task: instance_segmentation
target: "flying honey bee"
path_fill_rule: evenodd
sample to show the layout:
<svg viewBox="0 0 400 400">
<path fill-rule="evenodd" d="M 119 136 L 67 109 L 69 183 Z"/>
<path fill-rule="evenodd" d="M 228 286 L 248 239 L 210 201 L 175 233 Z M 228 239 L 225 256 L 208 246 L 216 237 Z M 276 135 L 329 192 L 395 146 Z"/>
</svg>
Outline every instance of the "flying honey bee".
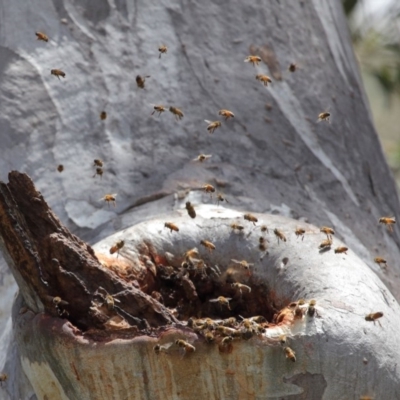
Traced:
<svg viewBox="0 0 400 400">
<path fill-rule="evenodd" d="M 137 75 L 136 78 L 136 82 L 138 87 L 142 89 L 146 88 L 145 87 L 145 82 L 146 78 L 148 78 L 151 76 L 145 76 L 143 77 L 139 75 Z"/>
<path fill-rule="evenodd" d="M 114 207 L 116 206 L 116 198 L 117 194 L 107 194 L 100 199 L 101 200 L 103 200 L 108 203 L 108 206 L 111 203 L 113 203 Z"/>
<path fill-rule="evenodd" d="M 184 116 L 183 112 L 179 109 L 175 107 L 170 106 L 169 111 L 174 114 L 177 120 L 179 120 L 183 118 Z"/>
<path fill-rule="evenodd" d="M 285 334 L 283 334 L 279 336 L 279 341 L 282 346 L 286 344 L 287 342 L 287 338 Z"/>
<path fill-rule="evenodd" d="M 6 374 L 0 374 L 0 387 L 2 387 L 2 384 L 7 381 L 8 377 L 8 375 Z"/>
<path fill-rule="evenodd" d="M 222 193 L 218 193 L 217 196 L 217 206 L 219 206 L 219 203 L 224 201 L 228 203 L 229 203 L 227 199 L 226 199 Z"/>
<path fill-rule="evenodd" d="M 387 225 L 389 231 L 392 232 L 393 232 L 393 228 L 392 225 L 396 223 L 396 221 L 395 217 L 382 217 L 379 219 L 379 223 L 381 223 L 385 225 Z"/>
<path fill-rule="evenodd" d="M 266 241 L 264 237 L 260 237 L 259 240 L 259 250 L 261 251 L 265 251 L 267 250 Z"/>
<path fill-rule="evenodd" d="M 262 225 L 260 228 L 261 232 L 265 232 L 269 233 L 268 227 L 266 225 Z"/>
<path fill-rule="evenodd" d="M 276 228 L 274 230 L 275 237 L 276 236 L 279 244 L 279 240 L 281 240 L 285 242 L 287 241 L 286 237 L 283 233 L 283 232 Z"/>
<path fill-rule="evenodd" d="M 252 292 L 251 291 L 251 287 L 248 286 L 240 283 L 233 283 L 231 284 L 232 288 L 237 289 L 240 293 L 242 296 L 244 290 L 248 293 Z"/>
<path fill-rule="evenodd" d="M 107 118 L 107 114 L 106 111 L 102 111 L 100 114 L 100 118 L 101 120 L 105 120 Z"/>
<path fill-rule="evenodd" d="M 191 258 L 198 258 L 200 256 L 197 248 L 195 248 L 197 247 L 193 248 L 184 253 L 184 256 L 186 259 Z"/>
<path fill-rule="evenodd" d="M 169 230 L 170 228 L 170 232 L 174 231 L 178 232 L 179 230 L 178 226 L 171 222 L 166 222 L 164 225 L 164 227 L 168 228 Z"/>
<path fill-rule="evenodd" d="M 165 113 L 166 109 L 163 105 L 154 105 L 153 108 L 154 109 L 152 113 L 150 114 L 153 115 L 154 115 L 155 112 L 158 112 L 158 116 L 160 116 L 164 111 Z"/>
<path fill-rule="evenodd" d="M 319 249 L 324 250 L 326 250 L 330 249 L 332 244 L 332 240 L 330 239 L 325 239 L 327 240 L 322 241 L 319 246 Z"/>
<path fill-rule="evenodd" d="M 197 217 L 196 216 L 196 213 L 194 208 L 190 201 L 186 202 L 186 208 L 190 217 L 193 218 Z"/>
<path fill-rule="evenodd" d="M 202 162 L 212 157 L 212 155 L 209 155 L 202 154 L 198 155 L 194 160 L 193 158 L 193 161 L 197 161 Z"/>
<path fill-rule="evenodd" d="M 303 241 L 304 238 L 305 232 L 305 229 L 303 228 L 296 228 L 295 233 L 296 236 L 299 237 L 301 236 Z"/>
<path fill-rule="evenodd" d="M 324 226 L 320 228 L 320 232 L 321 232 L 326 234 L 328 239 L 332 239 L 332 235 L 336 234 L 335 233 L 333 229 L 329 227 Z"/>
<path fill-rule="evenodd" d="M 366 316 L 365 315 L 365 320 L 374 322 L 380 318 L 384 316 L 383 312 L 374 312 L 376 313 L 371 313 Z"/>
<path fill-rule="evenodd" d="M 64 171 L 64 167 L 61 163 L 60 165 L 58 165 L 57 170 L 59 173 L 60 171 L 60 173 Z"/>
<path fill-rule="evenodd" d="M 296 358 L 295 353 L 290 347 L 285 347 L 284 349 L 286 357 L 287 358 L 291 360 L 292 362 L 296 362 Z"/>
<path fill-rule="evenodd" d="M 112 296 L 109 294 L 108 293 L 105 297 L 105 303 L 107 307 L 108 310 L 110 311 L 114 310 L 116 301 L 117 302 L 120 303 L 120 300 L 116 299 Z"/>
<path fill-rule="evenodd" d="M 62 70 L 58 69 L 52 69 L 51 72 L 51 74 L 55 76 L 60 80 L 60 76 L 64 78 L 65 78 L 66 75 Z"/>
<path fill-rule="evenodd" d="M 214 299 L 210 299 L 209 302 L 217 302 L 221 305 L 219 306 L 227 306 L 227 307 L 230 311 L 230 307 L 229 302 L 231 299 L 232 298 L 227 298 L 223 296 L 219 296 L 218 298 Z"/>
<path fill-rule="evenodd" d="M 216 247 L 215 246 L 212 242 L 205 240 L 201 240 L 200 243 L 202 245 L 206 248 L 207 248 L 209 252 L 212 252 L 213 249 L 214 251 Z"/>
<path fill-rule="evenodd" d="M 37 40 L 44 41 L 44 42 L 48 42 L 48 36 L 42 32 L 35 32 L 36 37 L 37 35 Z"/>
<path fill-rule="evenodd" d="M 181 339 L 177 340 L 176 339 L 175 343 L 177 346 L 184 349 L 185 353 L 192 353 L 196 351 L 195 347 L 186 341 Z"/>
<path fill-rule="evenodd" d="M 111 247 L 109 251 L 111 255 L 117 252 L 118 256 L 119 254 L 119 250 L 121 250 L 124 246 L 125 243 L 124 240 L 119 240 Z"/>
<path fill-rule="evenodd" d="M 269 83 L 272 83 L 272 81 L 270 77 L 266 75 L 259 74 L 257 75 L 256 76 L 256 80 L 258 80 L 262 83 L 263 83 L 264 86 L 268 86 Z"/>
<path fill-rule="evenodd" d="M 227 120 L 230 118 L 234 118 L 234 113 L 230 111 L 225 109 L 221 109 L 220 111 L 219 109 L 218 115 L 220 115 L 226 118 L 224 119 Z"/>
<path fill-rule="evenodd" d="M 381 257 L 375 257 L 374 260 L 375 264 L 376 263 L 382 268 L 386 269 L 387 267 L 387 260 Z"/>
<path fill-rule="evenodd" d="M 253 64 L 253 66 L 254 66 L 258 65 L 261 61 L 261 57 L 259 56 L 249 55 L 251 56 L 246 57 L 244 60 L 244 62 L 249 62 Z"/>
<path fill-rule="evenodd" d="M 254 263 L 249 263 L 245 260 L 243 260 L 239 261 L 235 259 L 231 259 L 231 260 L 234 264 L 238 265 L 244 269 L 245 270 L 249 270 L 250 268 L 250 267 L 254 266 Z"/>
<path fill-rule="evenodd" d="M 335 247 L 334 253 L 337 254 L 343 253 L 347 255 L 348 248 L 344 246 L 340 246 L 336 248 Z"/>
<path fill-rule="evenodd" d="M 253 223 L 255 226 L 257 221 L 258 223 L 258 219 L 253 215 L 249 213 L 248 214 L 244 214 L 243 218 L 248 221 L 253 222 Z"/>
<path fill-rule="evenodd" d="M 325 121 L 329 123 L 330 121 L 331 113 L 326 111 L 325 112 L 321 112 L 318 116 L 318 118 L 317 122 Z"/>
<path fill-rule="evenodd" d="M 208 124 L 207 129 L 211 134 L 214 133 L 215 129 L 216 129 L 222 125 L 220 121 L 212 121 L 206 120 L 204 121 Z"/>
<path fill-rule="evenodd" d="M 307 311 L 307 315 L 311 317 L 315 317 L 314 316 L 317 312 L 315 307 L 316 303 L 316 300 L 313 299 L 309 301 L 309 303 Z"/>
<path fill-rule="evenodd" d="M 233 223 L 230 225 L 231 229 L 235 231 L 235 230 L 242 231 L 244 228 L 245 227 L 236 223 Z"/>
<path fill-rule="evenodd" d="M 160 59 L 162 54 L 166 54 L 168 49 L 167 46 L 163 45 L 162 45 L 158 48 L 159 54 L 159 59 Z"/>
<path fill-rule="evenodd" d="M 288 71 L 293 73 L 294 72 L 296 71 L 298 67 L 296 63 L 290 63 L 289 68 L 288 66 Z"/>
<path fill-rule="evenodd" d="M 99 177 L 102 178 L 103 172 L 103 168 L 99 167 L 97 167 L 96 170 L 95 174 L 93 176 L 94 179 L 97 175 L 101 176 Z"/>
<path fill-rule="evenodd" d="M 102 160 L 98 159 L 95 159 L 94 162 L 94 166 L 103 167 L 103 163 Z"/>
</svg>

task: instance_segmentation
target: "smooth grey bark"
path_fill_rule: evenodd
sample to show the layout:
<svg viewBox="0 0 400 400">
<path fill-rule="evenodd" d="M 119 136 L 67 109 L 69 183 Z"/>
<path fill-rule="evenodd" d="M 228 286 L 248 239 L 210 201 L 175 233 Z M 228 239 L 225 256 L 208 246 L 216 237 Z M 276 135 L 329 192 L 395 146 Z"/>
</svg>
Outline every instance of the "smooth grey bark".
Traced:
<svg viewBox="0 0 400 400">
<path fill-rule="evenodd" d="M 398 215 L 399 203 L 394 183 L 373 125 L 361 83 L 340 1 L 279 1 L 245 2 L 237 1 L 177 2 L 164 6 L 155 1 L 96 1 L 95 7 L 91 2 L 37 0 L 28 4 L 2 0 L 0 40 L 0 137 L 1 141 L 0 176 L 4 180 L 9 170 L 16 169 L 28 172 L 61 220 L 75 233 L 92 243 L 137 222 L 171 210 L 179 205 L 173 193 L 211 183 L 226 194 L 231 208 L 261 212 L 279 213 L 297 219 L 304 219 L 318 226 L 327 225 L 334 227 L 337 235 L 381 278 L 396 299 L 400 299 L 398 227 L 392 235 L 376 223 L 382 215 Z M 3 261 L 1 272 L 1 309 L 8 317 L 11 304 L 10 276 Z M 235 119 L 226 123 L 212 135 L 207 134 L 205 119 L 215 120 L 220 108 L 232 109 Z M 185 115 L 178 123 L 170 113 L 151 118 L 152 102 L 181 107 Z M 13 344 L 8 339 L 2 341 L 0 365 L 10 365 L 18 360 L 5 350 Z M 103 179 L 93 179 L 93 158 L 102 158 L 106 164 Z M 116 209 L 108 208 L 98 201 L 106 193 L 118 193 Z M 262 55 L 264 61 L 256 69 L 242 60 L 252 52 Z M 266 89 L 254 78 L 257 72 L 272 75 L 273 83 Z M 190 161 L 200 152 L 213 155 L 211 162 L 200 166 Z M 390 268 L 385 273 L 372 262 L 377 254 L 386 257 Z M 332 124 L 316 123 L 318 114 L 328 108 L 332 115 Z M 137 74 L 149 76 L 145 90 L 138 89 L 135 80 Z M 34 31 L 45 31 L 51 39 L 49 43 L 36 42 Z M 49 73 L 54 67 L 66 71 L 66 79 L 61 81 Z M 297 62 L 300 69 L 291 75 L 286 69 L 290 62 Z M 159 59 L 157 49 L 164 42 L 169 52 Z M 10 338 L 10 326 L 3 317 L 0 324 Z M 23 390 L 14 379 L 12 393 L 21 394 Z M 103 108 L 109 113 L 104 123 L 98 119 Z M 62 175 L 55 170 L 58 164 L 66 166 Z"/>
</svg>

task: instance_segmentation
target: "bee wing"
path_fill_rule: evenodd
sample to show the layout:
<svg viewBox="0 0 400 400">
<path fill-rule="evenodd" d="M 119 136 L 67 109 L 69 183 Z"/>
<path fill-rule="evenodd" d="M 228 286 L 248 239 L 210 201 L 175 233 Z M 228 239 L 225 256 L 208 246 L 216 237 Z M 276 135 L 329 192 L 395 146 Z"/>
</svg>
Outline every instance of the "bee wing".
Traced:
<svg viewBox="0 0 400 400">
<path fill-rule="evenodd" d="M 244 62 L 249 62 L 250 60 L 249 56 L 248 58 L 247 56 L 244 60 Z"/>
<path fill-rule="evenodd" d="M 209 120 L 203 120 L 208 124 L 212 124 L 213 122 Z"/>
<path fill-rule="evenodd" d="M 219 302 L 219 301 L 218 297 L 217 299 L 210 299 L 209 302 Z"/>
<path fill-rule="evenodd" d="M 241 262 L 235 259 L 231 259 L 232 262 L 236 264 L 240 264 Z"/>
</svg>

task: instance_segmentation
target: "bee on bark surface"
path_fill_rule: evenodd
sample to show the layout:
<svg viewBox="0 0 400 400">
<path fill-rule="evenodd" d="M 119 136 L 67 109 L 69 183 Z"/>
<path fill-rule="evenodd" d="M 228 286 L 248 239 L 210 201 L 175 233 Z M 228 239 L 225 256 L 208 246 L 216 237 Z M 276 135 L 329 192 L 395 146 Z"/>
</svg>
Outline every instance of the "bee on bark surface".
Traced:
<svg viewBox="0 0 400 400">
<path fill-rule="evenodd" d="M 159 117 L 164 111 L 165 113 L 166 109 L 163 105 L 154 105 L 153 108 L 154 109 L 152 113 L 150 114 L 153 115 L 157 112 Z"/>
<path fill-rule="evenodd" d="M 244 214 L 243 218 L 248 221 L 253 222 L 253 223 L 255 226 L 257 221 L 258 223 L 258 219 L 253 215 L 249 213 L 248 214 Z"/>
<path fill-rule="evenodd" d="M 284 346 L 287 342 L 287 338 L 285 334 L 283 334 L 279 336 L 279 341 L 282 346 Z"/>
<path fill-rule="evenodd" d="M 213 333 L 209 331 L 205 333 L 204 337 L 207 343 L 213 343 L 215 341 L 215 337 Z"/>
<path fill-rule="evenodd" d="M 221 325 L 216 327 L 216 331 L 220 333 L 222 335 L 233 338 L 235 337 L 237 338 L 241 336 L 241 334 L 239 330 L 233 328 L 222 326 Z"/>
<path fill-rule="evenodd" d="M 177 340 L 176 339 L 175 343 L 177 346 L 183 349 L 185 353 L 192 353 L 196 351 L 195 347 L 186 341 L 181 339 Z"/>
<path fill-rule="evenodd" d="M 112 254 L 117 253 L 119 256 L 119 250 L 121 250 L 124 246 L 125 243 L 124 240 L 119 240 L 111 247 L 109 251 L 111 255 Z"/>
<path fill-rule="evenodd" d="M 237 289 L 240 293 L 242 296 L 243 290 L 250 294 L 251 290 L 251 287 L 248 286 L 237 282 L 238 283 L 233 283 L 231 284 L 232 288 Z"/>
<path fill-rule="evenodd" d="M 317 314 L 318 315 L 316 308 L 315 309 L 316 304 L 316 300 L 312 299 L 313 300 L 310 300 L 307 311 L 307 315 L 311 317 L 313 317 Z"/>
<path fill-rule="evenodd" d="M 328 250 L 330 249 L 332 244 L 332 240 L 331 239 L 327 239 L 323 241 L 322 241 L 319 246 L 319 249 L 322 250 Z"/>
<path fill-rule="evenodd" d="M 116 302 L 120 303 L 120 300 L 116 299 L 112 296 L 109 294 L 108 293 L 105 297 L 105 303 L 109 311 L 113 311 L 115 306 L 115 304 Z"/>
<path fill-rule="evenodd" d="M 303 228 L 296 228 L 295 233 L 295 234 L 297 237 L 301 237 L 303 241 L 305 233 L 305 229 Z"/>
<path fill-rule="evenodd" d="M 201 240 L 200 243 L 202 245 L 206 248 L 207 248 L 209 252 L 212 252 L 213 249 L 214 251 L 216 247 L 215 246 L 213 243 L 207 240 Z"/>
<path fill-rule="evenodd" d="M 296 358 L 295 353 L 290 347 L 285 347 L 284 351 L 285 351 L 286 358 L 290 359 L 292 362 L 296 362 Z"/>
<path fill-rule="evenodd" d="M 105 120 L 107 117 L 107 113 L 104 111 L 103 110 L 100 114 L 100 118 L 101 120 Z"/>
<path fill-rule="evenodd" d="M 221 325 L 227 327 L 233 327 L 235 326 L 237 322 L 235 317 L 231 317 L 226 319 L 225 319 L 221 321 Z"/>
<path fill-rule="evenodd" d="M 374 260 L 374 262 L 378 264 L 381 268 L 386 269 L 387 267 L 387 260 L 381 257 L 375 257 Z"/>
<path fill-rule="evenodd" d="M 325 112 L 321 112 L 318 116 L 317 122 L 325 121 L 329 123 L 330 121 L 331 113 L 326 111 Z"/>
<path fill-rule="evenodd" d="M 98 159 L 95 159 L 94 162 L 94 166 L 101 167 L 103 167 L 103 163 L 102 160 Z"/>
<path fill-rule="evenodd" d="M 204 121 L 208 124 L 207 129 L 211 134 L 219 127 L 221 127 L 222 123 L 219 121 L 212 121 L 206 120 Z"/>
<path fill-rule="evenodd" d="M 258 65 L 261 61 L 261 57 L 259 56 L 250 55 L 244 59 L 244 62 L 250 62 L 254 66 Z"/>
<path fill-rule="evenodd" d="M 202 162 L 212 157 L 212 155 L 209 155 L 202 154 L 198 155 L 194 160 L 193 158 L 193 161 L 197 161 Z"/>
<path fill-rule="evenodd" d="M 230 118 L 234 118 L 234 113 L 230 111 L 225 109 L 221 109 L 218 114 L 226 118 L 224 119 L 227 120 Z"/>
<path fill-rule="evenodd" d="M 162 45 L 158 48 L 159 54 L 159 59 L 160 59 L 162 54 L 166 54 L 168 49 L 167 46 L 163 45 Z"/>
<path fill-rule="evenodd" d="M 336 248 L 335 248 L 334 252 L 335 254 L 339 254 L 343 253 L 347 255 L 348 248 L 344 246 L 340 246 Z"/>
<path fill-rule="evenodd" d="M 64 171 L 64 167 L 61 163 L 60 165 L 58 165 L 57 170 L 59 173 L 60 171 L 60 173 Z"/>
<path fill-rule="evenodd" d="M 190 217 L 193 218 L 197 217 L 196 216 L 196 213 L 194 208 L 192 204 L 188 201 L 187 203 L 186 201 L 186 208 Z"/>
<path fill-rule="evenodd" d="M 116 198 L 117 194 L 107 194 L 100 199 L 108 203 L 108 206 L 111 203 L 113 203 L 114 207 L 116 206 Z"/>
<path fill-rule="evenodd" d="M 258 74 L 260 75 L 256 75 L 256 80 L 258 80 L 262 83 L 263 83 L 264 86 L 268 86 L 269 83 L 272 83 L 272 81 L 270 77 L 266 75 Z"/>
<path fill-rule="evenodd" d="M 336 234 L 335 233 L 333 229 L 329 227 L 324 226 L 320 228 L 320 232 L 321 232 L 326 234 L 328 239 L 332 239 L 332 235 Z"/>
<path fill-rule="evenodd" d="M 44 42 L 48 42 L 48 37 L 45 33 L 41 32 L 35 32 L 35 34 L 37 38 L 37 40 L 44 41 Z"/>
<path fill-rule="evenodd" d="M 95 174 L 93 176 L 94 179 L 97 175 L 99 175 L 101 179 L 103 175 L 103 168 L 99 167 L 97 167 L 96 170 Z"/>
<path fill-rule="evenodd" d="M 230 308 L 229 301 L 233 299 L 231 298 L 227 298 L 223 296 L 219 296 L 218 298 L 214 299 L 210 299 L 209 302 L 217 302 L 221 305 L 219 306 L 225 306 L 230 310 L 231 310 Z"/>
<path fill-rule="evenodd" d="M 58 69 L 52 69 L 51 72 L 51 74 L 55 76 L 60 80 L 60 76 L 64 78 L 65 78 L 66 75 L 62 70 Z"/>
<path fill-rule="evenodd" d="M 382 217 L 379 219 L 379 223 L 383 224 L 387 226 L 389 231 L 392 232 L 393 232 L 393 228 L 392 225 L 396 223 L 396 221 L 395 217 Z"/>
<path fill-rule="evenodd" d="M 279 240 L 281 240 L 285 242 L 286 242 L 286 237 L 283 233 L 283 232 L 276 228 L 274 230 L 275 237 L 276 235 L 278 242 L 279 245 Z"/>
<path fill-rule="evenodd" d="M 142 89 L 146 88 L 145 87 L 145 83 L 147 77 L 148 78 L 151 76 L 145 76 L 143 77 L 139 75 L 137 75 L 136 78 L 136 82 L 138 87 Z"/>
<path fill-rule="evenodd" d="M 172 105 L 169 109 L 170 112 L 174 114 L 177 120 L 179 120 L 183 118 L 184 116 L 183 112 L 179 109 L 175 107 L 172 107 Z"/>
<path fill-rule="evenodd" d="M 171 230 L 170 231 L 170 232 L 174 231 L 178 232 L 179 230 L 178 226 L 171 222 L 165 222 L 164 227 L 165 227 Z"/>
</svg>

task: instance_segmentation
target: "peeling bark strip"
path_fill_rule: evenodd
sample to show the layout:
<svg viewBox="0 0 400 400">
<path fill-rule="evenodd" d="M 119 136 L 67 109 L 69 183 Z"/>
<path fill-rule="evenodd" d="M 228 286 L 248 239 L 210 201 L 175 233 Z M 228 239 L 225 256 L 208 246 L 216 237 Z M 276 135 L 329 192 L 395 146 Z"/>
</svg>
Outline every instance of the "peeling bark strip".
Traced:
<svg viewBox="0 0 400 400">
<path fill-rule="evenodd" d="M 18 284 L 22 295 L 28 306 L 36 313 L 44 310 L 54 316 L 68 315 L 68 319 L 78 327 L 85 330 L 89 328 L 104 329 L 104 323 L 109 319 L 108 315 L 93 307 L 93 301 L 96 297 L 105 300 L 105 296 L 98 291 L 100 286 L 110 295 L 118 295 L 119 307 L 115 307 L 117 313 L 119 308 L 125 310 L 122 316 L 130 324 L 142 329 L 177 322 L 168 309 L 133 285 L 124 281 L 107 269 L 103 268 L 90 246 L 71 233 L 61 223 L 51 210 L 28 176 L 13 170 L 9 175 L 9 184 L 0 183 L 0 233 L 5 254 L 9 256 L 9 265 Z"/>
</svg>

